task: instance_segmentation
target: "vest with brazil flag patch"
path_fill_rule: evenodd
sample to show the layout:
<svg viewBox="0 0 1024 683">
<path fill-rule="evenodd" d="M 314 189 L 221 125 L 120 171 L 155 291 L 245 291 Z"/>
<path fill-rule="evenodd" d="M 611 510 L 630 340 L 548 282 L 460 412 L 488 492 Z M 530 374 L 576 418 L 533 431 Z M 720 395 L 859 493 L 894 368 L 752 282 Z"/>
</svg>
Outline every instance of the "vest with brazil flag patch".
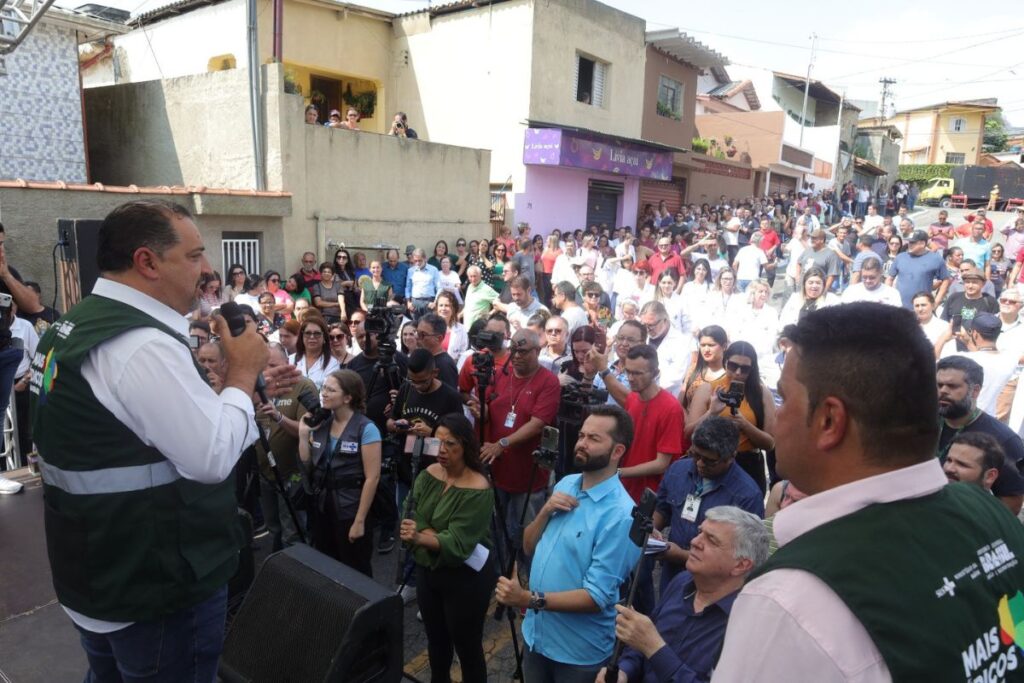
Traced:
<svg viewBox="0 0 1024 683">
<path fill-rule="evenodd" d="M 59 603 L 89 617 L 109 621 L 144 621 L 159 618 L 202 602 L 227 582 L 236 570 L 239 549 L 244 541 L 237 521 L 233 479 L 211 485 L 185 479 L 157 449 L 146 444 L 99 402 L 80 371 L 91 350 L 128 330 L 152 326 L 180 341 L 188 349 L 187 339 L 135 307 L 104 297 L 91 294 L 47 330 L 36 349 L 30 398 L 33 428 L 43 479 L 47 547 Z"/>
<path fill-rule="evenodd" d="M 832 589 L 864 627 L 884 659 L 894 681 L 967 681 L 974 683 L 1024 681 L 1024 529 L 999 501 L 977 486 L 957 482 L 924 497 L 873 505 L 810 530 L 779 549 L 750 579 L 779 568 L 799 569 L 815 575 Z"/>
</svg>

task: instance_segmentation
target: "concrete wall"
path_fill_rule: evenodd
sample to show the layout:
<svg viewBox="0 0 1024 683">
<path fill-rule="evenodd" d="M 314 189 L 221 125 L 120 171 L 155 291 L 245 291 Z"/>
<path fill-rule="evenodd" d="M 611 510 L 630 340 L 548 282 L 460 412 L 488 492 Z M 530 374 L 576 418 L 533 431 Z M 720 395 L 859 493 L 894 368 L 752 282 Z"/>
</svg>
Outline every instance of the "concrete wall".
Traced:
<svg viewBox="0 0 1024 683">
<path fill-rule="evenodd" d="M 43 300 L 48 306 L 53 301 L 55 287 L 51 254 L 57 239 L 57 219 L 102 219 L 114 208 L 128 201 L 140 199 L 164 199 L 183 204 L 195 215 L 212 267 L 223 273 L 221 241 L 225 232 L 259 232 L 263 234 L 261 254 L 263 268 L 280 268 L 285 266 L 283 244 L 281 239 L 282 213 L 290 212 L 290 200 L 285 198 L 218 197 L 190 194 L 154 194 L 76 190 L 13 188 L 0 187 L 0 221 L 4 224 L 7 240 L 5 246 L 10 264 L 17 268 L 24 278 L 38 281 L 43 291 Z"/>
<path fill-rule="evenodd" d="M 21 178 L 35 180 L 62 180 L 66 182 L 86 182 L 87 175 L 78 69 L 76 31 L 52 25 L 45 20 L 36 26 L 16 50 L 5 57 L 6 74 L 0 77 L 0 178 Z"/>
<path fill-rule="evenodd" d="M 395 84 L 392 101 L 409 115 L 410 124 L 422 136 L 434 142 L 491 150 L 490 182 L 500 185 L 511 175 L 513 187 L 519 188 L 526 178 L 522 161 L 525 121 L 530 115 L 532 44 L 534 17 L 532 0 L 512 1 L 440 16 L 431 20 L 426 11 L 394 20 Z"/>
<path fill-rule="evenodd" d="M 741 199 L 761 192 L 760 188 L 754 189 L 754 172 L 748 167 L 718 159 L 709 159 L 702 155 L 693 154 L 691 161 L 695 167 L 689 168 L 687 174 L 687 193 L 686 202 L 700 204 L 707 202 L 714 204 L 723 193 L 729 199 Z M 730 176 L 725 171 L 725 167 L 735 167 L 739 175 L 746 175 L 746 177 Z"/>
<path fill-rule="evenodd" d="M 303 251 L 313 248 L 327 256 L 329 241 L 362 247 L 384 244 L 403 246 L 412 243 L 429 249 L 437 239 L 447 239 L 452 247 L 456 236 L 479 238 L 490 234 L 488 179 L 491 157 L 487 151 L 367 133 L 305 125 L 302 118 L 303 99 L 295 95 L 288 95 L 273 87 L 281 72 L 276 67 L 268 67 L 268 161 L 280 171 L 270 178 L 271 185 L 295 192 L 295 212 L 284 221 L 286 261 L 297 268 Z"/>
<path fill-rule="evenodd" d="M 127 83 L 167 79 L 208 72 L 211 58 L 223 55 L 233 55 L 238 69 L 245 69 L 248 64 L 246 33 L 246 13 L 244 0 L 229 0 L 223 2 L 198 8 L 113 38 L 115 67 L 114 80 L 110 80 L 111 73 L 103 69 L 83 71 L 83 85 L 88 88 L 117 83 Z M 264 22 L 273 16 L 270 12 L 266 12 Z"/>
<path fill-rule="evenodd" d="M 164 80 L 94 88 L 85 91 L 89 155 L 94 181 L 112 185 L 201 185 L 224 188 L 250 188 L 255 186 L 247 69 L 235 69 Z"/>
<path fill-rule="evenodd" d="M 779 160 L 782 139 L 786 116 L 783 111 L 756 111 L 700 115 L 696 117 L 696 128 L 702 138 L 717 138 L 721 144 L 726 133 L 734 138 L 734 144 L 740 154 L 745 152 L 751 155 L 751 164 L 755 167 L 766 166 Z"/>
<path fill-rule="evenodd" d="M 896 126 L 903 136 L 901 156 L 901 163 L 937 163 L 944 160 L 944 156 L 936 162 L 933 155 L 935 148 L 933 136 L 936 115 L 935 111 L 919 111 L 896 115 L 892 120 L 887 122 Z"/>
<path fill-rule="evenodd" d="M 550 0 L 534 3 L 535 20 L 532 46 L 533 54 L 529 117 L 533 119 L 587 128 L 609 134 L 635 138 L 640 137 L 644 95 L 644 74 L 646 49 L 644 20 L 592 0 Z M 577 53 L 609 64 L 602 106 L 593 106 L 575 101 Z"/>
<path fill-rule="evenodd" d="M 974 111 L 959 111 L 953 109 L 942 112 L 939 117 L 938 143 L 934 163 L 945 163 L 945 154 L 950 153 L 965 153 L 965 165 L 976 164 L 980 152 L 983 135 L 985 115 Z M 962 132 L 956 133 L 952 131 L 952 121 L 960 117 L 966 121 Z"/>
<path fill-rule="evenodd" d="M 646 60 L 644 82 L 643 111 L 641 138 L 688 149 L 696 133 L 695 116 L 698 73 L 696 69 L 682 64 L 651 46 L 646 48 Z M 681 106 L 682 119 L 678 121 L 658 114 L 657 107 L 660 80 L 661 76 L 666 76 L 681 83 L 683 87 Z"/>
</svg>

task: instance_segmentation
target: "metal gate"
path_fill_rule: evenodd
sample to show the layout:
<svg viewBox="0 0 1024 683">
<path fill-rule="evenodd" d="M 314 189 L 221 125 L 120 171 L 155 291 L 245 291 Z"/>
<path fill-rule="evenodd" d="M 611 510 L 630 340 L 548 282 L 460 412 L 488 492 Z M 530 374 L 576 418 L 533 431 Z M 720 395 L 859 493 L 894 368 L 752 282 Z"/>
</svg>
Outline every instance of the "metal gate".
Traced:
<svg viewBox="0 0 1024 683">
<path fill-rule="evenodd" d="M 224 238 L 222 242 L 222 252 L 223 260 L 221 272 L 226 281 L 228 271 L 233 264 L 240 264 L 248 274 L 261 273 L 259 238 Z"/>
</svg>

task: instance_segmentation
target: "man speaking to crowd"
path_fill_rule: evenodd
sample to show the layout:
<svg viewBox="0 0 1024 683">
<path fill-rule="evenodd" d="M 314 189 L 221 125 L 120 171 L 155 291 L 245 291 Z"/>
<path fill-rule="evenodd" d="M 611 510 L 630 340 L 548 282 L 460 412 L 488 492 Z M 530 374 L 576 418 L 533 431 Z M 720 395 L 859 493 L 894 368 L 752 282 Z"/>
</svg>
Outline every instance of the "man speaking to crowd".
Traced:
<svg viewBox="0 0 1024 683">
<path fill-rule="evenodd" d="M 228 366 L 220 395 L 207 386 L 204 371 L 192 361 L 185 316 L 193 307 L 201 274 L 209 269 L 200 233 L 186 208 L 165 202 L 139 201 L 121 205 L 107 216 L 99 231 L 97 263 L 101 276 L 91 293 L 46 332 L 33 361 L 32 416 L 43 477 L 47 542 L 56 596 L 77 627 L 90 665 L 88 681 L 213 681 L 223 642 L 227 583 L 236 570 L 239 549 L 246 542 L 237 523 L 232 469 L 241 452 L 256 439 L 252 395 L 257 377 L 267 362 L 268 349 L 250 319 L 241 335 L 232 337 L 224 318 L 213 319 Z M 267 372 L 268 387 L 279 388 L 294 384 L 294 370 L 287 366 Z"/>
</svg>

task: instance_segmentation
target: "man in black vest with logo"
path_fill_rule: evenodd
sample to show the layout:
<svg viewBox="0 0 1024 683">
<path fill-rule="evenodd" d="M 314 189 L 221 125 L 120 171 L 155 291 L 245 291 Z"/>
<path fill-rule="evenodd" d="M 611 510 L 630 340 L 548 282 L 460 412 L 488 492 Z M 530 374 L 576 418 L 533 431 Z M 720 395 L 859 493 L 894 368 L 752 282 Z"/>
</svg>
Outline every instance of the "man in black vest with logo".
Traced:
<svg viewBox="0 0 1024 683">
<path fill-rule="evenodd" d="M 783 401 L 776 422 L 778 472 L 809 497 L 776 513 L 773 529 L 780 548 L 748 582 L 734 604 L 721 657 L 712 681 L 879 681 L 1022 680 L 1024 664 L 1018 642 L 1024 642 L 1024 629 L 1017 625 L 1024 601 L 1024 529 L 999 501 L 975 485 L 948 482 L 934 453 L 939 431 L 934 354 L 910 311 L 882 304 L 855 303 L 812 311 L 786 335 L 792 343 L 778 387 Z"/>
<path fill-rule="evenodd" d="M 234 338 L 222 317 L 213 319 L 228 366 L 221 394 L 212 391 L 190 353 L 186 314 L 194 308 L 201 274 L 210 270 L 200 233 L 186 208 L 166 202 L 136 201 L 120 206 L 107 216 L 99 232 L 97 262 L 101 275 L 91 294 L 46 331 L 33 361 L 32 417 L 44 487 L 47 546 L 57 598 L 78 629 L 90 665 L 87 681 L 213 681 L 223 641 L 227 582 L 236 570 L 239 549 L 246 541 L 237 522 L 232 470 L 241 452 L 256 439 L 252 391 L 269 354 L 252 321 Z M 287 367 L 266 373 L 271 395 L 295 383 L 295 372 Z"/>
</svg>

